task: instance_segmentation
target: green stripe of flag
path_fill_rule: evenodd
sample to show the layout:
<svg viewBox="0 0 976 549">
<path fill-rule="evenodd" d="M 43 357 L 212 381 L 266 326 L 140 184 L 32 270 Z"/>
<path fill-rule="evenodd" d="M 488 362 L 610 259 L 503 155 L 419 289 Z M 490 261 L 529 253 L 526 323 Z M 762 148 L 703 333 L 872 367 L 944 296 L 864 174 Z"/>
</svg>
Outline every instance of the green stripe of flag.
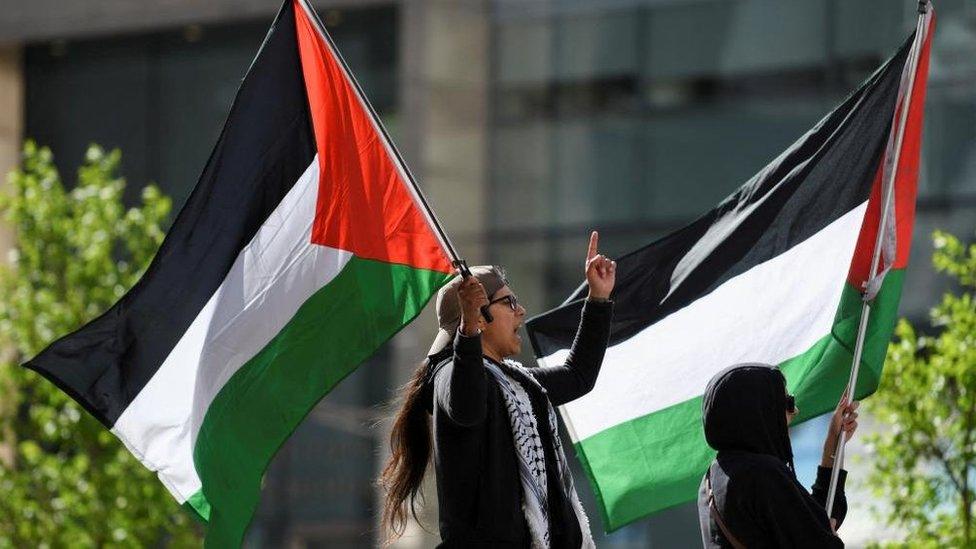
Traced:
<svg viewBox="0 0 976 549">
<path fill-rule="evenodd" d="M 183 503 L 183 508 L 189 512 L 198 520 L 204 523 L 209 521 L 211 510 L 210 505 L 204 496 L 202 489 L 201 489 L 189 497 L 186 502 Z"/>
<path fill-rule="evenodd" d="M 237 371 L 215 397 L 206 414 L 194 447 L 194 463 L 203 485 L 204 496 L 189 502 L 201 516 L 209 513 L 207 545 L 215 547 L 239 546 L 258 502 L 262 476 L 273 455 L 306 415 L 327 392 L 370 356 L 385 342 L 419 314 L 429 299 L 451 276 L 443 273 L 353 257 L 336 278 L 306 301 L 281 332 L 253 358 Z"/>
<path fill-rule="evenodd" d="M 577 455 L 590 479 L 603 516 L 603 524 L 608 532 L 663 509 L 694 500 L 704 471 L 715 455 L 705 442 L 701 421 L 701 396 L 612 427 L 576 443 Z M 825 336 L 805 352 L 780 364 L 800 409 L 799 422 L 818 416 L 834 408 L 848 379 L 861 309 L 860 293 L 848 285 L 844 289 L 831 334 Z M 888 272 L 881 291 L 872 306 L 856 397 L 862 398 L 874 392 L 879 382 L 887 346 L 894 328 L 904 275 L 903 269 Z"/>
</svg>

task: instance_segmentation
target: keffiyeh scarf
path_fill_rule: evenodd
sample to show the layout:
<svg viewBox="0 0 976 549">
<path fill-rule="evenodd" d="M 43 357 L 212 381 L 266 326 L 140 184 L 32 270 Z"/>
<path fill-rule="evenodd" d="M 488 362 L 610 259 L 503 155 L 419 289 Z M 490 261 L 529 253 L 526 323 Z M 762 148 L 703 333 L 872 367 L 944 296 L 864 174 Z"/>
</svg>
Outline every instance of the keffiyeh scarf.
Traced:
<svg viewBox="0 0 976 549">
<path fill-rule="evenodd" d="M 532 549 L 550 549 L 547 464 L 539 433 L 538 420 L 532 408 L 532 404 L 523 384 L 531 384 L 544 393 L 544 389 L 517 361 L 505 360 L 507 373 L 490 360 L 485 359 L 484 364 L 501 389 L 511 424 L 519 466 L 519 472 L 523 496 L 523 509 L 532 539 Z M 545 401 L 548 408 L 548 426 L 555 448 L 556 465 L 562 492 L 571 503 L 580 527 L 584 549 L 595 548 L 586 515 L 579 500 L 558 431 L 556 413 L 547 397 Z"/>
</svg>

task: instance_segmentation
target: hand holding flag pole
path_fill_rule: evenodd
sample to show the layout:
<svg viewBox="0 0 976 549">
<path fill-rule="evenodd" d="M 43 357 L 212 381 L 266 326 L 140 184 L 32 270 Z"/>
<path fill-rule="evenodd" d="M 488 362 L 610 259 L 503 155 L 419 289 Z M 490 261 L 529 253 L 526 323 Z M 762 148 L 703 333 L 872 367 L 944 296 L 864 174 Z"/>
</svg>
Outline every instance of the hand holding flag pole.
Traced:
<svg viewBox="0 0 976 549">
<path fill-rule="evenodd" d="M 871 263 L 864 289 L 862 308 L 853 357 L 850 378 L 838 405 L 838 409 L 848 409 L 855 396 L 859 370 L 872 301 L 881 285 L 881 280 L 894 259 L 886 254 L 884 267 L 879 271 L 887 231 L 892 228 L 887 227 L 893 205 L 894 188 L 915 78 L 922 47 L 927 36 L 928 23 L 931 16 L 929 0 L 919 0 L 915 39 L 906 65 L 907 81 L 901 95 L 903 99 L 899 110 L 896 106 L 897 117 L 892 128 L 896 132 L 892 157 L 886 175 L 882 192 L 882 209 Z M 846 429 L 839 429 L 830 480 L 826 508 L 827 515 L 831 518 L 840 471 L 843 465 L 846 443 L 848 439 Z"/>
<path fill-rule="evenodd" d="M 455 268 L 460 272 L 462 278 L 466 279 L 473 276 L 467 264 L 466 260 L 462 259 L 455 259 L 452 263 Z M 487 323 L 492 323 L 493 318 L 489 310 L 489 305 L 484 305 L 480 307 L 481 314 Z"/>
</svg>

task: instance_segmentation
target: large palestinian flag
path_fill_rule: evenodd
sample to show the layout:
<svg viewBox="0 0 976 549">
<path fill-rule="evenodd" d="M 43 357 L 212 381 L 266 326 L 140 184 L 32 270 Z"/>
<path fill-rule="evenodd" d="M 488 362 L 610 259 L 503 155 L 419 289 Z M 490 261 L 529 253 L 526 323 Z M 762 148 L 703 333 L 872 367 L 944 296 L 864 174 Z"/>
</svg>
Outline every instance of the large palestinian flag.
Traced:
<svg viewBox="0 0 976 549">
<path fill-rule="evenodd" d="M 286 0 L 240 88 L 221 135 L 201 177 L 143 278 L 111 309 L 83 328 L 59 340 L 27 364 L 73 397 L 124 442 L 130 451 L 164 483 L 174 497 L 208 522 L 207 544 L 220 547 L 240 545 L 258 500 L 261 477 L 272 456 L 308 412 L 334 386 L 419 313 L 433 293 L 450 277 L 451 263 L 429 215 L 377 119 L 305 0 Z"/>
<path fill-rule="evenodd" d="M 912 232 L 921 129 L 931 31 L 931 15 L 925 15 L 917 37 L 911 39 L 865 83 L 793 145 L 718 206 L 689 225 L 645 247 L 618 259 L 615 316 L 602 371 L 592 393 L 562 407 L 562 414 L 602 508 L 605 528 L 609 531 L 654 512 L 695 498 L 700 480 L 715 453 L 706 445 L 701 424 L 701 396 L 708 380 L 721 369 L 741 361 L 779 364 L 798 400 L 802 421 L 834 408 L 848 380 L 864 294 L 881 215 L 882 191 L 893 194 L 879 272 L 891 267 L 866 294 L 873 303 L 856 393 L 859 399 L 876 390 L 896 316 Z M 572 343 L 586 291 L 584 286 L 558 308 L 527 322 L 536 355 L 544 362 L 562 363 Z M 894 173 L 901 107 L 911 100 Z"/>
</svg>

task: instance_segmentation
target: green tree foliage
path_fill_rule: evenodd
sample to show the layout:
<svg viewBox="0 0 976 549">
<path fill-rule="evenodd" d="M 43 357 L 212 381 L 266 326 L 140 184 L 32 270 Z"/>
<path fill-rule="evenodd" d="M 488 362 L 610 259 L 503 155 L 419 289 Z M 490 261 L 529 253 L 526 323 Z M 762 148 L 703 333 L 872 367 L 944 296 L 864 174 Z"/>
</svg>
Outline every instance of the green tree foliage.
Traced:
<svg viewBox="0 0 976 549">
<path fill-rule="evenodd" d="M 126 210 L 121 201 L 125 180 L 117 175 L 121 156 L 118 150 L 107 152 L 97 146 L 89 147 L 74 188 L 67 192 L 52 161 L 51 151 L 28 141 L 24 149 L 22 169 L 10 173 L 6 191 L 0 199 L 0 210 L 14 232 L 15 242 L 7 261 L 0 261 L 0 509 L 0 547 L 178 547 L 199 545 L 199 530 L 151 472 L 144 468 L 113 435 L 55 386 L 19 364 L 42 350 L 49 342 L 83 325 L 115 303 L 138 279 L 163 239 L 163 226 L 172 204 L 153 184 L 143 189 L 140 205 Z"/>
<path fill-rule="evenodd" d="M 930 314 L 935 336 L 922 335 L 904 318 L 897 326 L 895 340 L 889 348 L 884 376 L 877 394 L 866 402 L 866 407 L 882 427 L 879 432 L 868 437 L 873 469 L 867 481 L 879 503 L 874 507 L 880 517 L 906 534 L 906 540 L 888 547 L 976 547 L 973 518 L 976 471 L 976 304 L 973 299 L 976 288 L 976 244 L 965 245 L 949 233 L 935 232 L 933 264 L 938 271 L 948 274 L 958 282 L 959 292 L 946 294 Z"/>
</svg>

